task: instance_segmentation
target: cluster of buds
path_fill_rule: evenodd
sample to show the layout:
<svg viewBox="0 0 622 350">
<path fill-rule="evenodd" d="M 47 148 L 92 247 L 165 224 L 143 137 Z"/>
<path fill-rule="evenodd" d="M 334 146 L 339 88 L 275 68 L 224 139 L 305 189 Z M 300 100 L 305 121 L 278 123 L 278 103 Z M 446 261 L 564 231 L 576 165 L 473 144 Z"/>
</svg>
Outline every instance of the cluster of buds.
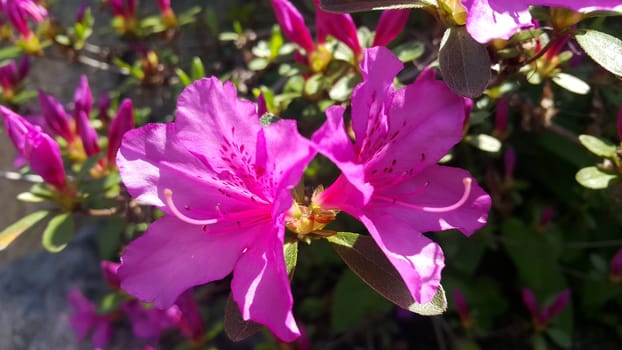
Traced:
<svg viewBox="0 0 622 350">
<path fill-rule="evenodd" d="M 19 94 L 21 92 L 22 84 L 30 69 L 30 61 L 28 56 L 24 56 L 16 63 L 13 59 L 0 66 L 0 79 L 1 95 L 2 101 L 8 104 L 12 104 L 14 100 Z"/>
<path fill-rule="evenodd" d="M 41 45 L 39 39 L 31 29 L 29 25 L 29 20 L 39 23 L 43 22 L 48 16 L 47 10 L 36 0 L 13 0 L 9 1 L 4 1 L 0 2 L 0 24 L 2 24 L 4 19 L 8 20 L 8 23 L 20 34 L 20 38 L 15 41 L 26 52 L 30 54 L 41 54 Z"/>
<path fill-rule="evenodd" d="M 546 330 L 550 321 L 553 318 L 564 310 L 570 299 L 571 291 L 568 289 L 562 291 L 556 295 L 552 303 L 543 308 L 539 308 L 536 297 L 530 289 L 524 288 L 522 292 L 522 296 L 523 302 L 531 314 L 533 327 L 538 332 Z"/>
</svg>

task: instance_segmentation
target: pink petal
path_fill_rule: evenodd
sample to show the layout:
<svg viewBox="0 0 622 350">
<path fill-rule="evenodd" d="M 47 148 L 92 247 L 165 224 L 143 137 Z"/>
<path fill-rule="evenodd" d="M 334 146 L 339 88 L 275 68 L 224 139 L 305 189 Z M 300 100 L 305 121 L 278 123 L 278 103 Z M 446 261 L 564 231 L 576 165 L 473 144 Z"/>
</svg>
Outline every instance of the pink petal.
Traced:
<svg viewBox="0 0 622 350">
<path fill-rule="evenodd" d="M 178 99 L 175 125 L 177 130 L 177 136 L 187 149 L 198 157 L 211 165 L 216 172 L 231 170 L 231 162 L 241 162 L 243 157 L 249 157 L 248 162 L 252 162 L 255 155 L 255 142 L 258 133 L 261 128 L 255 105 L 249 101 L 238 99 L 235 86 L 231 82 L 222 83 L 215 77 L 198 80 L 184 89 Z"/>
<path fill-rule="evenodd" d="M 122 264 L 119 270 L 122 288 L 146 302 L 153 302 L 156 307 L 165 308 L 173 304 L 181 293 L 194 286 L 221 279 L 230 273 L 245 248 L 250 246 L 255 233 L 269 230 L 264 226 L 258 225 L 251 230 L 244 230 L 224 232 L 204 232 L 200 226 L 186 224 L 171 216 L 164 216 L 151 224 L 145 234 L 129 244 L 121 256 Z"/>
<path fill-rule="evenodd" d="M 341 208 L 346 205 L 356 208 L 361 208 L 369 199 L 373 190 L 372 186 L 365 182 L 363 165 L 355 162 L 355 155 L 352 143 L 346 131 L 343 121 L 343 116 L 344 108 L 340 106 L 334 106 L 326 109 L 326 122 L 313 134 L 312 139 L 315 149 L 339 166 L 343 174 L 347 179 L 341 179 L 355 186 L 343 184 L 333 184 L 325 191 L 322 197 L 324 205 L 333 208 Z M 345 194 L 350 192 L 352 196 Z"/>
<path fill-rule="evenodd" d="M 448 207 L 458 202 L 465 193 L 465 186 L 463 178 L 473 178 L 467 171 L 457 168 L 432 165 L 416 176 L 387 188 L 375 192 L 369 205 L 374 212 L 385 213 L 396 218 L 407 218 L 411 227 L 418 232 L 424 232 L 444 230 L 455 228 L 467 235 L 470 235 L 486 223 L 487 215 L 491 205 L 491 198 L 472 179 L 469 195 L 461 206 L 449 210 L 438 212 L 430 212 L 416 209 L 415 207 L 439 208 Z"/>
<path fill-rule="evenodd" d="M 283 244 L 284 228 L 280 225 L 264 232 L 265 236 L 264 240 L 258 241 L 241 256 L 235 268 L 234 275 L 231 285 L 233 297 L 240 309 L 244 320 L 252 320 L 266 326 L 281 340 L 287 342 L 293 341 L 301 335 L 294 319 L 292 311 L 293 299 L 290 288 L 290 283 L 286 270 L 283 253 Z"/>
<path fill-rule="evenodd" d="M 252 166 L 258 172 L 254 175 L 258 176 L 256 188 L 266 192 L 266 200 L 272 202 L 272 217 L 275 218 L 285 211 L 289 209 L 292 204 L 291 190 L 298 184 L 308 163 L 314 158 L 316 151 L 312 149 L 311 143 L 299 134 L 294 120 L 282 120 L 261 129 L 257 136 L 256 163 Z M 259 169 L 265 169 L 265 175 L 259 174 Z M 252 181 L 247 181 L 246 185 L 252 188 Z M 258 195 L 261 191 L 255 191 Z"/>
<path fill-rule="evenodd" d="M 369 143 L 371 147 L 363 148 L 361 156 L 366 158 L 366 169 L 368 181 L 373 181 L 375 186 L 380 182 L 385 182 L 385 178 L 394 178 L 404 174 L 415 174 L 430 165 L 436 163 L 457 143 L 462 139 L 462 130 L 465 118 L 465 111 L 464 100 L 449 89 L 445 83 L 434 80 L 418 79 L 415 83 L 407 86 L 395 92 L 386 119 L 386 132 L 383 133 L 385 126 L 378 129 L 369 128 L 365 141 Z"/>
<path fill-rule="evenodd" d="M 114 164 L 116 155 L 121 143 L 123 135 L 128 131 L 134 128 L 134 115 L 132 101 L 129 99 L 124 99 L 119 108 L 115 117 L 112 121 L 110 125 L 108 139 L 107 159 L 109 164 Z"/>
<path fill-rule="evenodd" d="M 521 1 L 478 0 L 461 0 L 467 11 L 466 29 L 474 39 L 481 43 L 485 43 L 493 39 L 509 39 L 516 31 L 522 27 L 528 27 L 532 26 L 532 18 L 528 9 L 529 5 Z"/>
<path fill-rule="evenodd" d="M 394 91 L 393 86 L 393 81 L 397 73 L 403 68 L 403 65 L 387 48 L 381 47 L 366 49 L 364 57 L 361 63 L 361 73 L 363 77 L 363 82 L 354 89 L 352 96 L 352 126 L 356 136 L 356 142 L 358 150 L 366 147 L 362 144 L 368 135 L 374 132 L 386 132 L 386 114 L 388 111 Z"/>
<path fill-rule="evenodd" d="M 228 207 L 234 206 L 233 200 L 220 193 L 216 189 L 217 184 L 209 178 L 214 172 L 183 147 L 175 137 L 175 124 L 149 124 L 140 128 L 131 130 L 125 134 L 116 160 L 122 179 L 130 194 L 138 201 L 147 204 L 154 205 L 169 213 L 171 211 L 166 207 L 163 193 L 165 189 L 172 189 L 174 202 L 179 203 L 179 207 L 189 206 L 193 209 L 214 211 L 214 205 L 219 202 Z M 201 189 L 201 193 L 210 193 L 210 199 L 206 202 L 206 197 L 197 194 L 197 189 Z"/>
<path fill-rule="evenodd" d="M 441 278 L 441 272 L 444 266 L 444 256 L 440 246 L 417 231 L 412 229 L 410 225 L 403 221 L 407 217 L 398 218 L 394 216 L 371 210 L 366 210 L 365 216 L 360 218 L 367 228 L 371 235 L 401 276 L 415 301 L 421 303 L 426 303 L 432 300 L 438 288 Z"/>
</svg>

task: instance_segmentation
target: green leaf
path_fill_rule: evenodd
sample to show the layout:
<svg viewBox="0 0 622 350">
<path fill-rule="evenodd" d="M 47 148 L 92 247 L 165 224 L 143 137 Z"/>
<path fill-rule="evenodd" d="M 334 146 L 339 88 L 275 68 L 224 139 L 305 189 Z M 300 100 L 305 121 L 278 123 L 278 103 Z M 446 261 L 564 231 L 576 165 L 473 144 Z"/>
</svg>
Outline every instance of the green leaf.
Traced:
<svg viewBox="0 0 622 350">
<path fill-rule="evenodd" d="M 444 291 L 441 286 L 432 301 L 426 304 L 420 304 L 415 302 L 401 277 L 371 237 L 345 232 L 341 232 L 327 238 L 331 245 L 352 271 L 356 274 L 375 291 L 393 303 L 403 308 L 422 315 L 436 315 L 441 314 L 447 309 L 447 303 Z"/>
<path fill-rule="evenodd" d="M 284 40 L 282 34 L 278 25 L 274 25 L 272 29 L 272 34 L 270 38 L 269 44 L 270 52 L 270 58 L 273 59 L 277 57 L 279 53 L 280 48 L 284 45 Z"/>
<path fill-rule="evenodd" d="M 120 305 L 124 300 L 123 296 L 118 293 L 109 293 L 102 298 L 98 305 L 97 312 L 98 314 L 103 315 L 117 310 Z"/>
<path fill-rule="evenodd" d="M 0 49 L 0 64 L 3 64 L 5 60 L 9 60 L 17 58 L 22 54 L 23 50 L 22 48 L 16 45 L 12 45 Z"/>
<path fill-rule="evenodd" d="M 347 75 L 338 80 L 329 91 L 329 97 L 333 100 L 342 102 L 347 101 L 350 97 L 354 88 L 359 81 L 359 77 L 356 75 Z"/>
<path fill-rule="evenodd" d="M 181 82 L 184 86 L 187 86 L 191 84 L 192 82 L 192 80 L 182 69 L 178 68 L 175 71 Z"/>
<path fill-rule="evenodd" d="M 583 134 L 585 135 L 579 135 L 579 139 L 582 145 L 586 147 L 590 152 L 596 155 L 601 157 L 610 158 L 616 156 L 616 146 L 612 144 L 608 141 L 594 136 Z"/>
<path fill-rule="evenodd" d="M 585 30 L 585 31 L 576 35 L 576 40 L 586 53 L 597 63 L 605 69 L 618 76 L 622 76 L 622 41 L 614 36 L 594 30 Z"/>
<path fill-rule="evenodd" d="M 408 42 L 397 47 L 393 50 L 396 54 L 399 60 L 403 62 L 411 62 L 420 57 L 425 51 L 425 47 L 423 43 L 419 42 Z"/>
<path fill-rule="evenodd" d="M 546 333 L 553 342 L 557 345 L 562 348 L 567 349 L 572 347 L 572 339 L 567 333 L 560 329 L 554 328 L 547 328 Z"/>
<path fill-rule="evenodd" d="M 571 92 L 582 95 L 589 93 L 590 89 L 590 85 L 578 78 L 572 75 L 565 73 L 558 73 L 552 77 L 552 81 L 561 87 Z"/>
<path fill-rule="evenodd" d="M 192 61 L 191 68 L 191 76 L 193 80 L 197 80 L 202 78 L 205 77 L 205 72 L 203 64 L 201 59 L 200 58 L 195 56 Z"/>
<path fill-rule="evenodd" d="M 610 183 L 617 179 L 618 177 L 617 175 L 604 172 L 594 166 L 586 167 L 578 171 L 575 177 L 577 182 L 583 186 L 592 189 L 604 189 L 608 187 Z"/>
<path fill-rule="evenodd" d="M 487 50 L 486 45 L 479 43 L 472 38 L 464 27 L 454 27 L 446 30 L 442 40 L 439 52 L 439 66 L 444 80 L 452 90 L 461 95 L 472 98 L 480 96 L 485 89 L 491 76 L 491 61 Z"/>
<path fill-rule="evenodd" d="M 48 224 L 43 233 L 42 240 L 42 244 L 45 249 L 53 253 L 60 252 L 67 244 L 73 236 L 75 231 L 75 225 L 73 217 L 71 213 L 67 212 L 58 215 L 51 219 Z"/>
<path fill-rule="evenodd" d="M 288 276 L 292 279 L 296 266 L 297 262 L 298 250 L 298 240 L 290 242 L 286 242 L 284 245 L 284 255 L 287 271 Z"/>
<path fill-rule="evenodd" d="M 16 197 L 19 201 L 33 203 L 38 203 L 42 202 L 46 200 L 46 198 L 38 196 L 30 192 L 21 192 L 23 193 L 19 193 Z"/>
<path fill-rule="evenodd" d="M 248 338 L 256 333 L 261 329 L 261 325 L 252 321 L 244 321 L 237 305 L 233 300 L 231 294 L 230 294 L 225 305 L 224 326 L 225 333 L 230 340 L 234 342 L 239 342 Z"/>
<path fill-rule="evenodd" d="M 32 227 L 45 218 L 46 218 L 49 212 L 45 210 L 41 210 L 30 214 L 22 218 L 2 231 L 0 233 L 0 252 L 6 248 L 17 238 L 26 231 Z"/>
<path fill-rule="evenodd" d="M 268 66 L 270 62 L 268 59 L 264 58 L 255 58 L 248 63 L 248 68 L 253 71 L 259 71 L 263 70 Z"/>
<path fill-rule="evenodd" d="M 364 325 L 367 320 L 375 316 L 384 314 L 390 310 L 393 306 L 375 292 L 368 288 L 351 272 L 346 269 L 342 275 L 334 288 L 331 311 L 331 323 L 333 332 L 342 332 Z"/>
<path fill-rule="evenodd" d="M 97 241 L 99 257 L 103 260 L 113 260 L 116 256 L 118 254 L 121 241 L 121 237 L 126 227 L 126 221 L 119 216 L 114 216 L 106 217 L 106 220 L 102 222 L 97 222 L 98 233 L 97 234 Z"/>
<path fill-rule="evenodd" d="M 474 146 L 482 151 L 492 153 L 498 153 L 501 149 L 502 145 L 500 141 L 494 137 L 486 134 L 480 134 L 473 136 L 467 136 L 466 141 L 470 143 Z"/>
</svg>

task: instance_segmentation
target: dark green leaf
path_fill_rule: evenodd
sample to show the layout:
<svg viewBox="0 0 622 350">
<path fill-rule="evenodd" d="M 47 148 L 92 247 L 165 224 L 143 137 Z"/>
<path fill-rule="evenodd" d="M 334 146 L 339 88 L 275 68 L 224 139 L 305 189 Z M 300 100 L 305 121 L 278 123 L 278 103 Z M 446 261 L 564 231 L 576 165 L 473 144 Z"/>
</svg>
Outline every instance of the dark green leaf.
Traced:
<svg viewBox="0 0 622 350">
<path fill-rule="evenodd" d="M 586 147 L 590 152 L 598 156 L 603 157 L 610 158 L 616 156 L 616 146 L 605 140 L 589 135 L 579 135 L 579 139 L 582 145 Z"/>
<path fill-rule="evenodd" d="M 472 38 L 464 27 L 455 27 L 447 29 L 443 38 L 439 52 L 439 63 L 441 72 L 444 80 L 452 90 L 463 96 L 474 98 L 480 96 L 487 86 L 491 74 L 490 70 L 491 64 L 486 45 L 479 43 Z"/>
<path fill-rule="evenodd" d="M 576 35 L 576 39 L 579 44 L 592 59 L 601 66 L 610 72 L 618 76 L 622 76 L 622 41 L 614 36 L 594 30 L 586 30 Z"/>
<path fill-rule="evenodd" d="M 572 345 L 572 340 L 570 336 L 565 332 L 563 330 L 555 328 L 547 328 L 546 332 L 550 339 L 557 345 L 562 348 L 567 349 L 571 347 Z"/>
<path fill-rule="evenodd" d="M 61 251 L 67 244 L 74 235 L 75 225 L 73 217 L 71 213 L 67 212 L 58 215 L 51 219 L 48 224 L 43 233 L 42 242 L 43 247 L 47 250 L 54 253 Z"/>
<path fill-rule="evenodd" d="M 431 302 L 426 304 L 420 304 L 415 302 L 401 277 L 370 236 L 362 236 L 354 233 L 341 232 L 327 238 L 331 245 L 352 271 L 356 274 L 367 284 L 378 293 L 395 304 L 403 308 L 422 315 L 437 315 L 446 311 L 447 303 L 444 291 L 441 286 Z"/>
<path fill-rule="evenodd" d="M 6 248 L 17 238 L 26 231 L 35 225 L 46 217 L 50 213 L 45 210 L 41 210 L 30 214 L 22 218 L 2 231 L 0 233 L 0 252 Z"/>
<path fill-rule="evenodd" d="M 262 326 L 252 321 L 244 321 L 237 305 L 233 300 L 230 293 L 225 306 L 224 325 L 224 329 L 227 336 L 231 341 L 238 342 L 244 340 L 258 332 Z"/>
<path fill-rule="evenodd" d="M 393 306 L 379 295 L 370 289 L 365 287 L 364 283 L 359 278 L 349 271 L 345 270 L 334 288 L 333 295 L 331 313 L 331 323 L 333 332 L 341 332 L 358 327 L 365 324 L 366 320 L 385 313 L 389 311 Z"/>
<path fill-rule="evenodd" d="M 594 166 L 589 167 L 585 167 L 578 171 L 575 177 L 577 181 L 583 186 L 592 189 L 604 189 L 608 187 L 610 183 L 611 183 L 619 177 L 617 175 L 604 172 Z"/>
</svg>

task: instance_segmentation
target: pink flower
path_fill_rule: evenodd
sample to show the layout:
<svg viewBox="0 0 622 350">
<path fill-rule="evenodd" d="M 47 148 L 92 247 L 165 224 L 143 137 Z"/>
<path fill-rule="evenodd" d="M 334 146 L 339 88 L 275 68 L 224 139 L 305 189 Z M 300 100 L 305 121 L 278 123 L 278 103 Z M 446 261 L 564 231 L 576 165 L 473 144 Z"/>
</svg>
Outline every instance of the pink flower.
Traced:
<svg viewBox="0 0 622 350">
<path fill-rule="evenodd" d="M 0 106 L 0 114 L 4 120 L 6 131 L 17 150 L 26 160 L 29 164 L 32 171 L 42 177 L 45 182 L 53 186 L 60 191 L 65 190 L 67 183 L 59 145 L 54 139 L 42 131 L 40 127 L 33 125 L 22 117 L 4 106 Z"/>
<path fill-rule="evenodd" d="M 111 121 L 108 138 L 107 161 L 109 165 L 114 166 L 117 152 L 120 146 L 123 135 L 128 131 L 134 128 L 134 117 L 132 101 L 129 99 L 124 99 L 118 110 L 115 118 Z"/>
<path fill-rule="evenodd" d="M 301 335 L 292 314 L 292 298 L 283 253 L 285 214 L 293 203 L 290 191 L 298 182 L 306 165 L 315 156 L 308 141 L 298 134 L 294 121 L 283 120 L 266 127 L 260 125 L 256 105 L 248 101 L 239 100 L 232 83 L 222 84 L 217 78 L 206 78 L 193 83 L 182 92 L 178 100 L 176 122 L 166 124 L 152 124 L 126 132 L 116 159 L 122 179 L 131 195 L 139 202 L 154 205 L 167 214 L 154 222 L 143 236 L 129 244 L 123 254 L 120 274 L 123 288 L 130 293 L 161 308 L 169 307 L 182 292 L 193 286 L 220 279 L 233 272 L 231 286 L 233 298 L 238 305 L 244 320 L 251 320 L 266 325 L 280 340 L 291 341 Z"/>
<path fill-rule="evenodd" d="M 0 3 L 0 13 L 4 15 L 8 19 L 11 24 L 24 38 L 28 38 L 32 36 L 32 32 L 28 25 L 28 18 L 40 24 L 48 15 L 47 10 L 35 0 L 2 0 Z"/>
<path fill-rule="evenodd" d="M 81 294 L 79 289 L 72 289 L 67 297 L 68 302 L 73 311 L 69 318 L 69 323 L 74 330 L 79 341 L 83 341 L 90 333 L 94 348 L 103 348 L 107 346 L 112 336 L 112 327 L 108 315 L 101 315 L 97 314 L 96 305 Z"/>
<path fill-rule="evenodd" d="M 522 296 L 523 302 L 529 311 L 532 317 L 532 321 L 535 329 L 541 331 L 545 329 L 552 318 L 563 311 L 570 299 L 571 291 L 568 289 L 564 290 L 557 294 L 552 304 L 540 309 L 535 296 L 531 290 L 525 287 L 522 292 Z"/>
<path fill-rule="evenodd" d="M 343 117 L 344 108 L 337 105 L 326 110 L 327 121 L 312 137 L 316 149 L 335 163 L 343 171 L 336 181 L 319 196 L 317 204 L 324 209 L 340 209 L 360 220 L 403 278 L 415 301 L 422 303 L 429 302 L 437 291 L 444 259 L 440 246 L 424 236 L 423 232 L 456 228 L 468 235 L 485 224 L 491 198 L 479 187 L 466 170 L 436 165 L 437 161 L 455 144 L 461 140 L 465 109 L 463 98 L 455 94 L 442 82 L 434 80 L 431 74 L 426 74 L 413 84 L 398 90 L 393 88 L 393 80 L 402 67 L 401 62 L 385 47 L 366 49 L 361 66 L 363 81 L 353 91 L 351 117 L 356 140 L 353 145 L 344 127 Z"/>
<path fill-rule="evenodd" d="M 387 10 L 382 13 L 378 22 L 372 46 L 386 46 L 398 36 L 403 30 L 408 20 L 410 13 L 410 9 L 403 9 L 401 10 Z"/>
<path fill-rule="evenodd" d="M 504 39 L 508 39 L 517 31 L 522 28 L 533 26 L 532 18 L 529 12 L 529 6 L 550 6 L 561 7 L 584 13 L 600 10 L 607 10 L 622 11 L 622 6 L 619 1 L 609 0 L 587 0 L 577 1 L 555 0 L 517 0 L 513 1 L 499 0 L 461 0 L 467 12 L 466 26 L 467 30 L 475 40 L 481 43 L 485 43 L 495 38 Z"/>
</svg>

